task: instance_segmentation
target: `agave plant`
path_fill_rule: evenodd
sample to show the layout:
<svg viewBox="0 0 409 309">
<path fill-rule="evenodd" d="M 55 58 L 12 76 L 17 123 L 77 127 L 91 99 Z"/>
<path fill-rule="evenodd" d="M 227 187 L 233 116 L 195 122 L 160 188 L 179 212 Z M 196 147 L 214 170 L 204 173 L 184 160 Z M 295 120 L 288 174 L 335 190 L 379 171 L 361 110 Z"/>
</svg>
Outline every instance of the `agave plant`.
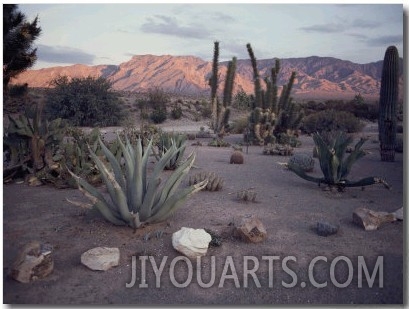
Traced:
<svg viewBox="0 0 409 309">
<path fill-rule="evenodd" d="M 165 167 L 166 170 L 173 170 L 177 168 L 181 164 L 186 147 L 186 143 L 187 135 L 183 134 L 165 133 L 167 132 L 161 134 L 159 138 L 158 145 L 159 152 L 157 153 L 152 149 L 157 160 L 159 161 L 162 156 L 171 148 L 175 146 L 178 150 Z"/>
<path fill-rule="evenodd" d="M 354 182 L 347 179 L 352 167 L 355 162 L 366 154 L 361 148 L 367 139 L 362 138 L 357 143 L 351 153 L 344 159 L 347 147 L 351 144 L 353 140 L 351 136 L 348 136 L 343 132 L 335 134 L 335 138 L 331 139 L 325 138 L 318 133 L 314 133 L 313 137 L 317 151 L 320 167 L 324 177 L 318 178 L 306 174 L 298 164 L 292 164 L 289 161 L 288 168 L 303 179 L 317 183 L 320 185 L 321 183 L 326 184 L 331 187 L 336 187 L 341 191 L 345 189 L 345 187 L 354 187 L 371 185 L 381 183 L 387 188 L 390 188 L 388 184 L 382 179 L 377 177 L 367 177 Z"/>
<path fill-rule="evenodd" d="M 126 138 L 126 145 L 118 135 L 117 139 L 122 151 L 124 164 L 124 173 L 121 167 L 122 159 L 118 160 L 102 141 L 98 140 L 104 155 L 112 170 L 105 165 L 91 149 L 90 154 L 100 172 L 109 194 L 109 199 L 83 179 L 70 172 L 76 180 L 81 191 L 91 200 L 92 206 L 96 208 L 105 219 L 116 225 L 127 225 L 136 229 L 147 223 L 159 222 L 164 220 L 177 209 L 184 204 L 185 200 L 192 194 L 200 190 L 206 185 L 207 181 L 179 190 L 177 188 L 192 166 L 195 159 L 193 152 L 169 177 L 162 185 L 160 175 L 169 162 L 180 150 L 175 145 L 171 146 L 156 164 L 151 175 L 147 173 L 148 159 L 152 150 L 152 139 L 144 150 L 140 139 L 137 140 L 135 148 Z"/>
</svg>

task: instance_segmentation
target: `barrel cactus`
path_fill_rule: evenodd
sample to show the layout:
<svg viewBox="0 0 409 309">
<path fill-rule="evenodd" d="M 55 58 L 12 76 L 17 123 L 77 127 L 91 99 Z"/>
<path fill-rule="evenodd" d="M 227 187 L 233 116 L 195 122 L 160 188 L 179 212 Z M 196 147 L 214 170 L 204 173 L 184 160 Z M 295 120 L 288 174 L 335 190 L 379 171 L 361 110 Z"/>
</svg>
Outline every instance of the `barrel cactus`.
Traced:
<svg viewBox="0 0 409 309">
<path fill-rule="evenodd" d="M 191 186 L 199 184 L 205 182 L 203 181 L 207 181 L 207 185 L 202 188 L 202 190 L 213 191 L 217 191 L 221 190 L 224 184 L 224 180 L 215 173 L 213 172 L 201 172 L 189 177 L 189 185 Z"/>
<path fill-rule="evenodd" d="M 288 166 L 296 165 L 306 173 L 311 172 L 313 171 L 315 163 L 314 159 L 311 155 L 303 153 L 297 153 L 290 157 L 290 158 L 288 162 Z"/>
<path fill-rule="evenodd" d="M 397 116 L 396 111 L 398 100 L 399 68 L 399 56 L 397 48 L 394 46 L 389 46 L 386 50 L 383 63 L 380 94 L 379 107 L 379 117 L 378 122 L 379 130 L 380 150 L 381 160 L 386 161 L 393 162 L 395 155 L 396 131 Z"/>
<path fill-rule="evenodd" d="M 244 162 L 244 157 L 242 151 L 236 150 L 231 154 L 230 160 L 230 164 L 243 164 Z"/>
</svg>

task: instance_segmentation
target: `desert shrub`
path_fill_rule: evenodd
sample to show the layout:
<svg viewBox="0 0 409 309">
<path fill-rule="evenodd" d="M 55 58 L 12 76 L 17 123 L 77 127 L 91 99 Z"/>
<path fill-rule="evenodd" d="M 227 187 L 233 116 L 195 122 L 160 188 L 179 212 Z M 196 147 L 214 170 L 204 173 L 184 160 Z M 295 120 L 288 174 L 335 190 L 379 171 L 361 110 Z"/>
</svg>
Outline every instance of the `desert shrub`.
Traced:
<svg viewBox="0 0 409 309">
<path fill-rule="evenodd" d="M 235 134 L 243 134 L 248 125 L 248 118 L 249 117 L 245 116 L 234 120 L 231 126 L 230 133 Z"/>
<path fill-rule="evenodd" d="M 251 96 L 242 90 L 239 90 L 234 97 L 232 106 L 240 110 L 246 110 L 250 109 L 251 103 Z"/>
<path fill-rule="evenodd" d="M 174 119 L 179 119 L 181 118 L 183 114 L 181 106 L 178 104 L 174 105 L 174 106 L 171 111 L 171 117 Z"/>
<path fill-rule="evenodd" d="M 349 133 L 359 132 L 363 127 L 363 125 L 359 119 L 349 112 L 341 111 L 337 111 L 332 109 L 332 110 L 318 112 L 304 117 L 303 122 L 301 128 L 305 133 L 310 133 L 326 131 L 343 131 Z"/>
<path fill-rule="evenodd" d="M 304 104 L 302 106 L 305 116 L 321 111 L 326 110 L 330 110 L 343 111 L 352 113 L 356 117 L 372 121 L 376 121 L 378 118 L 378 105 L 373 103 L 365 102 L 363 97 L 358 94 L 353 99 L 349 101 L 337 100 L 328 100 L 324 102 L 318 102 L 311 100 Z"/>
<path fill-rule="evenodd" d="M 153 110 L 150 115 L 150 119 L 156 124 L 159 124 L 164 122 L 167 118 L 167 113 L 166 109 L 155 109 L 157 110 Z"/>
<path fill-rule="evenodd" d="M 121 101 L 118 94 L 112 90 L 110 82 L 103 78 L 85 77 L 87 78 L 74 78 L 70 80 L 66 76 L 55 78 L 52 83 L 55 87 L 48 92 L 46 100 L 46 112 L 50 118 L 60 118 L 67 119 L 72 126 L 114 126 L 119 125 L 120 121 L 125 117 L 121 105 Z"/>
<path fill-rule="evenodd" d="M 148 90 L 148 95 L 147 93 L 148 98 L 147 100 L 149 105 L 152 109 L 157 110 L 165 109 L 167 104 L 169 103 L 170 99 L 169 95 L 162 89 L 159 87 L 155 87 Z"/>
<path fill-rule="evenodd" d="M 26 82 L 25 84 L 21 84 L 11 85 L 8 87 L 8 94 L 12 97 L 20 97 L 26 95 L 28 92 L 28 85 Z"/>
<path fill-rule="evenodd" d="M 206 105 L 202 105 L 200 113 L 203 118 L 211 118 L 212 114 L 212 110 L 209 104 L 204 104 Z"/>
</svg>

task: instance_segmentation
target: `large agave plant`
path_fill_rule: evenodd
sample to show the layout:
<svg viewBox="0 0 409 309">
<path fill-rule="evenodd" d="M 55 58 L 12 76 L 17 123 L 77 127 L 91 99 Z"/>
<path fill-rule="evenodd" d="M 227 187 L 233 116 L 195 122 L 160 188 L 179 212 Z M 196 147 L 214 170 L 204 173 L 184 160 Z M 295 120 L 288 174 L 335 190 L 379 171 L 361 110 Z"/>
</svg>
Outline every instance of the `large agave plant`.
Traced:
<svg viewBox="0 0 409 309">
<path fill-rule="evenodd" d="M 187 197 L 206 186 L 207 180 L 177 191 L 179 185 L 190 169 L 196 157 L 193 153 L 162 184 L 160 176 L 165 167 L 179 150 L 175 145 L 169 148 L 156 164 L 152 173 L 148 175 L 147 168 L 148 160 L 152 150 L 152 140 L 144 150 L 139 138 L 134 148 L 127 138 L 125 145 L 118 135 L 117 140 L 122 150 L 123 160 L 116 158 L 101 140 L 98 141 L 105 157 L 111 168 L 104 164 L 92 150 L 90 150 L 91 156 L 98 168 L 109 193 L 109 199 L 83 179 L 71 173 L 77 181 L 80 190 L 91 200 L 92 204 L 102 215 L 105 219 L 116 225 L 127 225 L 135 229 L 146 223 L 151 223 L 163 221 L 178 208 L 183 205 Z M 124 173 L 121 167 L 121 162 L 124 162 Z"/>
<path fill-rule="evenodd" d="M 369 177 L 356 181 L 349 181 L 347 178 L 354 163 L 365 155 L 365 153 L 361 148 L 366 140 L 362 138 L 357 143 L 351 153 L 345 158 L 346 149 L 353 141 L 352 137 L 340 132 L 335 135 L 335 138 L 325 138 L 318 133 L 314 133 L 313 137 L 318 154 L 318 157 L 323 177 L 320 178 L 311 176 L 306 174 L 298 164 L 288 164 L 288 168 L 303 179 L 320 184 L 321 183 L 336 187 L 341 191 L 346 187 L 354 187 L 371 185 L 381 183 L 387 188 L 389 189 L 389 185 L 382 179 L 377 177 Z"/>
</svg>

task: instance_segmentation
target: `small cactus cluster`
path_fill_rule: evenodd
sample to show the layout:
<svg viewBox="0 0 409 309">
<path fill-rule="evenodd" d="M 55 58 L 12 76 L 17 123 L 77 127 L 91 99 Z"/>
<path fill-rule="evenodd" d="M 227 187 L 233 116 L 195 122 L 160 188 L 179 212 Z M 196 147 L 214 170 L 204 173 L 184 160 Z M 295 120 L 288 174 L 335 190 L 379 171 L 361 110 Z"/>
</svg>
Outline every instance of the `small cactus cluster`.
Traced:
<svg viewBox="0 0 409 309">
<path fill-rule="evenodd" d="M 312 156 L 308 154 L 302 153 L 297 153 L 290 157 L 290 158 L 288 162 L 288 166 L 296 165 L 302 170 L 307 173 L 312 172 L 314 168 L 315 162 Z"/>
<path fill-rule="evenodd" d="M 272 155 L 289 156 L 293 155 L 293 147 L 292 147 L 289 145 L 271 144 L 269 144 L 265 146 L 263 150 L 263 154 L 268 155 Z"/>
<path fill-rule="evenodd" d="M 249 189 L 245 189 L 237 192 L 237 198 L 246 202 L 250 201 L 252 202 L 256 202 L 257 192 L 256 192 L 253 190 Z"/>
<path fill-rule="evenodd" d="M 201 183 L 206 180 L 208 181 L 207 184 L 202 190 L 213 191 L 217 191 L 221 190 L 224 184 L 224 180 L 213 172 L 201 172 L 189 177 L 189 186 L 195 185 L 196 184 Z"/>
<path fill-rule="evenodd" d="M 244 157 L 242 151 L 236 150 L 232 153 L 232 154 L 230 158 L 230 164 L 243 164 L 244 162 Z"/>
</svg>

